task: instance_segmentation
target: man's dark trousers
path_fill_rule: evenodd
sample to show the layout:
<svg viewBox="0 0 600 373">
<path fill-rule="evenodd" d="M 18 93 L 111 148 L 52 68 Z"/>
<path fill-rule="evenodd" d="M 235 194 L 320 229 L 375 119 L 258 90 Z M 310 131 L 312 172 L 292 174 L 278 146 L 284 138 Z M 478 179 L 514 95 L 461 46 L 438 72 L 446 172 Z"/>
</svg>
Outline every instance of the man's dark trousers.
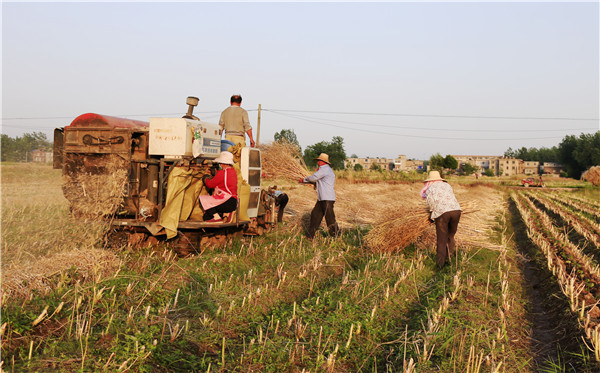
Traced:
<svg viewBox="0 0 600 373">
<path fill-rule="evenodd" d="M 337 236 L 339 232 L 339 228 L 336 222 L 334 211 L 334 205 L 335 201 L 328 200 L 330 201 L 317 201 L 311 213 L 310 221 L 310 225 L 307 233 L 307 237 L 313 239 L 316 232 L 319 227 L 324 215 L 328 229 L 331 236 Z"/>
</svg>

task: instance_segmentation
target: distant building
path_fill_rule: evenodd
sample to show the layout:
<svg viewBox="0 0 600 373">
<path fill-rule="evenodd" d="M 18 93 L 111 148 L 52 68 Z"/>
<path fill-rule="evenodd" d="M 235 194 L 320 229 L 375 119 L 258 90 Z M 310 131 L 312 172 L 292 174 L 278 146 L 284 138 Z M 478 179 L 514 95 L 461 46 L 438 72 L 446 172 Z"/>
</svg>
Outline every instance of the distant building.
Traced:
<svg viewBox="0 0 600 373">
<path fill-rule="evenodd" d="M 460 168 L 466 164 L 469 164 L 473 166 L 478 168 L 478 172 L 482 173 L 486 170 L 490 168 L 492 163 L 493 162 L 502 156 L 491 156 L 469 155 L 450 155 L 456 159 Z"/>
<path fill-rule="evenodd" d="M 379 158 L 381 157 L 373 158 L 368 157 L 366 158 L 347 158 L 344 163 L 345 168 L 354 168 L 358 164 L 363 167 L 364 170 L 371 170 L 375 165 L 384 170 L 403 171 L 407 171 L 416 167 L 413 160 L 407 160 L 406 155 L 399 155 L 398 157 L 393 159 L 389 158 Z M 415 161 L 420 162 L 420 166 L 422 167 L 423 161 Z"/>
<path fill-rule="evenodd" d="M 400 170 L 405 171 L 416 171 L 423 170 L 424 165 L 424 161 L 422 160 L 414 160 L 410 159 L 412 160 L 407 160 L 403 169 Z"/>
<path fill-rule="evenodd" d="M 564 167 L 560 164 L 548 162 L 541 163 L 536 161 L 526 161 L 519 159 L 504 156 L 482 155 L 450 155 L 457 160 L 459 167 L 456 171 L 459 171 L 461 167 L 467 164 L 477 167 L 479 173 L 483 173 L 490 168 L 495 176 L 511 176 L 523 174 L 528 175 L 536 175 L 541 173 L 559 176 L 561 172 L 565 171 Z M 380 158 L 349 158 L 345 160 L 345 167 L 353 168 L 356 164 L 360 164 L 365 170 L 371 170 L 373 165 L 377 165 L 385 170 L 403 171 L 422 170 L 424 161 L 418 160 L 407 159 L 405 155 L 399 155 L 396 159 Z"/>
<path fill-rule="evenodd" d="M 540 162 L 536 161 L 523 161 L 522 166 L 522 173 L 526 175 L 538 175 L 540 172 Z"/>
<path fill-rule="evenodd" d="M 494 172 L 495 176 L 513 176 L 521 173 L 521 166 L 522 160 L 514 158 L 501 157 L 490 162 L 490 167 Z"/>
<path fill-rule="evenodd" d="M 566 170 L 563 165 L 557 163 L 549 162 L 543 162 L 540 167 L 542 172 L 545 174 L 551 175 L 555 175 L 560 176 L 561 172 L 565 172 Z"/>
<path fill-rule="evenodd" d="M 30 152 L 31 158 L 31 162 L 44 163 L 52 163 L 53 159 L 53 152 L 51 151 L 46 151 L 37 149 Z"/>
</svg>

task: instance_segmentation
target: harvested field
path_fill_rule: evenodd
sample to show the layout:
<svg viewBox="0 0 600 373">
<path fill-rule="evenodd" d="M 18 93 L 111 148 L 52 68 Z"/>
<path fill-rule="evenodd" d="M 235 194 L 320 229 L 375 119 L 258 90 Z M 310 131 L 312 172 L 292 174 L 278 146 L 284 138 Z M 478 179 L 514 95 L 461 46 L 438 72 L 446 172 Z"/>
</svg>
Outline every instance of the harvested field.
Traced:
<svg viewBox="0 0 600 373">
<path fill-rule="evenodd" d="M 179 259 L 171 250 L 159 245 L 134 250 L 125 246 L 112 251 L 103 251 L 100 238 L 103 226 L 70 218 L 67 200 L 62 196 L 60 174 L 48 168 L 2 166 L 2 368 L 6 371 L 56 371 L 347 372 L 398 371 L 409 372 L 481 372 L 598 371 L 598 350 L 593 338 L 598 315 L 593 288 L 578 293 L 569 283 L 591 285 L 586 273 L 594 274 L 595 256 L 589 243 L 581 253 L 568 240 L 597 242 L 597 220 L 588 210 L 598 202 L 557 192 L 509 197 L 504 188 L 450 181 L 465 212 L 457 236 L 458 252 L 452 264 L 441 270 L 436 269 L 432 229 L 427 229 L 416 242 L 396 252 L 373 252 L 364 244 L 367 235 L 382 219 L 398 217 L 404 211 L 423 211 L 425 204 L 420 197 L 421 182 L 337 181 L 336 215 L 344 233 L 337 239 L 322 231 L 311 242 L 304 238 L 302 227 L 317 198 L 313 187 L 290 182 L 288 178 L 267 181 L 269 186 L 276 184 L 291 197 L 283 223 L 264 236 L 238 238 L 223 247 L 207 249 L 200 255 Z M 568 267 L 578 260 L 585 270 L 576 273 Z M 578 232 L 567 237 L 559 232 L 564 230 Z M 530 292 L 540 282 L 544 291 Z M 553 270 L 539 270 L 548 264 Z"/>
</svg>

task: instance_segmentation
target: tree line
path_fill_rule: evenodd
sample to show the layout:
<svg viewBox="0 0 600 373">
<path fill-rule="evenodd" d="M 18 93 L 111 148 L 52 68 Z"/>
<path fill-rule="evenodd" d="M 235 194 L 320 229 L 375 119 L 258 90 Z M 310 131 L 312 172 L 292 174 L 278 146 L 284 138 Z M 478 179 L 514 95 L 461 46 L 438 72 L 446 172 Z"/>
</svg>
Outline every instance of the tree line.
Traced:
<svg viewBox="0 0 600 373">
<path fill-rule="evenodd" d="M 275 132 L 274 139 L 277 142 L 285 142 L 296 145 L 298 148 L 299 154 L 301 154 L 304 161 L 309 168 L 316 168 L 317 164 L 315 159 L 322 153 L 328 154 L 331 165 L 333 169 L 344 169 L 344 162 L 347 157 L 344 149 L 343 138 L 339 136 L 334 136 L 331 141 L 323 141 L 306 147 L 303 153 L 301 147 L 293 130 L 289 129 L 284 129 L 279 132 Z"/>
<path fill-rule="evenodd" d="M 560 163 L 564 166 L 569 177 L 580 179 L 582 173 L 593 166 L 600 165 L 600 130 L 592 134 L 582 134 L 578 136 L 572 135 L 566 135 L 558 146 L 554 146 L 550 148 L 543 147 L 538 149 L 534 147 L 529 148 L 523 147 L 514 151 L 510 146 L 503 155 L 527 161 L 550 162 Z"/>
<path fill-rule="evenodd" d="M 34 150 L 51 151 L 53 147 L 53 143 L 49 141 L 44 133 L 40 132 L 34 132 L 32 133 L 25 133 L 24 136 L 12 138 L 5 134 L 1 134 L 1 161 L 17 162 L 30 160 L 30 152 Z"/>
<path fill-rule="evenodd" d="M 592 134 L 570 135 L 564 137 L 560 144 L 551 148 L 537 148 L 533 147 L 529 148 L 523 147 L 514 151 L 510 146 L 503 155 L 527 161 L 550 162 L 562 164 L 565 168 L 568 176 L 574 178 L 580 178 L 583 172 L 593 166 L 600 165 L 600 131 Z M 331 141 L 323 141 L 309 146 L 302 152 L 295 133 L 290 129 L 285 129 L 275 133 L 274 140 L 278 142 L 284 141 L 298 146 L 299 151 L 308 167 L 316 167 L 315 159 L 321 153 L 328 153 L 333 169 L 343 169 L 346 155 L 343 145 L 343 138 L 338 136 L 333 137 Z M 423 162 L 429 165 L 431 169 L 458 169 L 459 165 L 456 159 L 450 155 L 443 156 L 437 153 Z M 460 167 L 460 173 L 468 175 L 477 171 L 477 166 L 465 164 Z M 489 175 L 493 176 L 493 172 L 489 170 Z"/>
</svg>

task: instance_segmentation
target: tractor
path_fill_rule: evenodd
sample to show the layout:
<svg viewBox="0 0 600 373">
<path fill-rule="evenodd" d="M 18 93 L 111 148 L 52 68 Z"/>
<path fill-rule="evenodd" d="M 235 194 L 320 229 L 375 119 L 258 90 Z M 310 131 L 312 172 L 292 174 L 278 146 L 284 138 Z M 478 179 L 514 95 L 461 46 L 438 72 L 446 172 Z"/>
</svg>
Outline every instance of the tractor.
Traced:
<svg viewBox="0 0 600 373">
<path fill-rule="evenodd" d="M 152 118 L 147 122 L 90 113 L 80 115 L 67 126 L 54 129 L 54 168 L 63 169 L 63 193 L 70 204 L 71 213 L 78 219 L 104 219 L 110 226 L 106 242 L 113 244 L 147 245 L 165 241 L 182 256 L 202 251 L 208 246 L 225 242 L 232 235 L 259 235 L 269 231 L 275 224 L 273 200 L 266 189 L 261 188 L 261 152 L 258 148 L 243 147 L 221 139 L 222 130 L 219 125 L 202 121 L 192 114 L 199 101 L 197 97 L 187 97 L 188 112 L 181 118 Z M 203 185 L 203 176 L 212 173 L 217 165 L 212 162 L 224 149 L 234 153 L 236 171 L 238 175 L 238 207 L 219 223 L 203 221 L 199 195 L 212 192 Z"/>
<path fill-rule="evenodd" d="M 533 177 L 528 177 L 521 180 L 521 185 L 525 187 L 545 187 L 545 184 L 541 176 L 542 175 L 537 179 Z"/>
</svg>

